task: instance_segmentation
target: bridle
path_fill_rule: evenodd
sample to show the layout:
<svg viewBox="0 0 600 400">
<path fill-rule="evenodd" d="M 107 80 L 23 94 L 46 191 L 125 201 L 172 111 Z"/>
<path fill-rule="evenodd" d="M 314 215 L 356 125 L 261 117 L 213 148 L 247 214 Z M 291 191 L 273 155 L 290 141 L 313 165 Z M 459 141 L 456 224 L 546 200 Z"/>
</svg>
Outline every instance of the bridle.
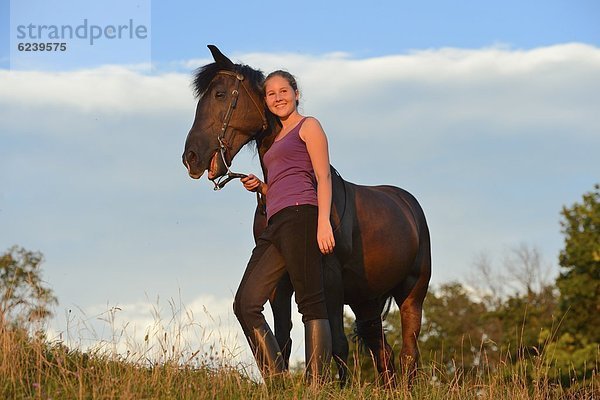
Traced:
<svg viewBox="0 0 600 400">
<path fill-rule="evenodd" d="M 248 95 L 258 111 L 263 123 L 262 128 L 262 132 L 268 128 L 268 124 L 264 110 L 257 102 L 246 85 L 242 74 L 225 70 L 217 71 L 217 74 L 225 75 L 235 78 L 235 88 L 231 91 L 232 98 L 223 120 L 220 133 L 217 138 L 219 145 L 219 151 L 223 162 L 227 170 L 227 173 L 214 180 L 213 183 L 215 185 L 214 190 L 220 190 L 229 182 L 234 179 L 240 179 L 246 177 L 246 174 L 238 173 L 231 171 L 226 159 L 226 154 L 230 147 L 225 138 L 225 135 L 229 125 L 233 112 L 236 108 L 239 95 L 240 84 Z"/>
</svg>

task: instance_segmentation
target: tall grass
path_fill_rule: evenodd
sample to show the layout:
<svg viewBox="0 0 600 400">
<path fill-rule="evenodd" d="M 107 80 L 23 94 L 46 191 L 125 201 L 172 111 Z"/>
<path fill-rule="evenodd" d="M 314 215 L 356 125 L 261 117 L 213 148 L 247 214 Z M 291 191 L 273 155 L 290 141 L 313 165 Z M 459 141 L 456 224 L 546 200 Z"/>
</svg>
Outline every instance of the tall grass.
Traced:
<svg viewBox="0 0 600 400">
<path fill-rule="evenodd" d="M 147 337 L 148 346 L 116 353 L 117 343 L 111 343 L 88 350 L 67 347 L 62 341 L 49 341 L 44 335 L 1 322 L 0 327 L 0 398 L 5 399 L 303 399 L 435 399 L 600 399 L 600 382 L 595 374 L 588 380 L 565 388 L 549 379 L 548 368 L 542 356 L 534 364 L 527 360 L 507 360 L 501 368 L 487 369 L 484 362 L 476 371 L 466 371 L 460 367 L 460 360 L 456 360 L 457 366 L 453 369 L 434 361 L 421 367 L 417 380 L 410 389 L 402 381 L 394 390 L 381 387 L 375 382 L 363 380 L 359 367 L 352 368 L 353 374 L 348 386 L 341 390 L 335 382 L 316 388 L 308 386 L 302 381 L 302 372 L 296 372 L 264 384 L 249 377 L 244 366 L 231 359 L 222 351 L 217 352 L 214 348 L 202 353 L 186 347 L 176 333 L 157 330 L 153 332 L 154 337 Z"/>
</svg>

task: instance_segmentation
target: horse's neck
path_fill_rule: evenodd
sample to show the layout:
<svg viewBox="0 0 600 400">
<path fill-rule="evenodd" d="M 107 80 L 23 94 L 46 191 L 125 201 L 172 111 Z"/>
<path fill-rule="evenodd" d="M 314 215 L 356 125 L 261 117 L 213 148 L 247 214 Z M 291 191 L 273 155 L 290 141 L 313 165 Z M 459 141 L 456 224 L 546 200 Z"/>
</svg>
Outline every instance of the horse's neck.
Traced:
<svg viewBox="0 0 600 400">
<path fill-rule="evenodd" d="M 267 172 L 263 162 L 264 156 L 269 149 L 273 143 L 275 138 L 280 131 L 281 130 L 281 126 L 277 124 L 273 124 L 269 129 L 270 130 L 259 139 L 257 141 L 257 148 L 259 156 L 259 159 L 265 180 L 267 179 Z"/>
</svg>

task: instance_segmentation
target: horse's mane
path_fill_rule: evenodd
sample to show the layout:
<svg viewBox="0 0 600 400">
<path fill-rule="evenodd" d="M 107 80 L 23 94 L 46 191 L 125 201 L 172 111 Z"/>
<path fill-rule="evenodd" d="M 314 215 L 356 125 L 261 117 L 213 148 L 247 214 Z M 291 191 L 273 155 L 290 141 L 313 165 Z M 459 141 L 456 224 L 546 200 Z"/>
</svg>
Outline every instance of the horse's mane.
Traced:
<svg viewBox="0 0 600 400">
<path fill-rule="evenodd" d="M 203 96 L 207 90 L 211 82 L 219 71 L 227 70 L 233 72 L 242 74 L 247 81 L 252 86 L 252 90 L 256 90 L 261 95 L 263 91 L 263 85 L 265 77 L 262 71 L 254 69 L 249 66 L 241 64 L 233 64 L 232 68 L 225 67 L 221 64 L 214 63 L 210 63 L 195 70 L 192 84 L 195 97 L 199 98 Z"/>
</svg>

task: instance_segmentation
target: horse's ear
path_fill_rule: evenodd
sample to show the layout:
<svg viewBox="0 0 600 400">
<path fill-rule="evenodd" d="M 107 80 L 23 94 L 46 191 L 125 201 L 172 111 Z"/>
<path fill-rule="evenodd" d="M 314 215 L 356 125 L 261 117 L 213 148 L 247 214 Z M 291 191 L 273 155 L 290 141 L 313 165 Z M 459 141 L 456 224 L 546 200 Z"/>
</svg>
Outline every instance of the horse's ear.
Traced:
<svg viewBox="0 0 600 400">
<path fill-rule="evenodd" d="M 230 68 L 234 66 L 234 64 L 231 60 L 221 53 L 221 51 L 214 45 L 210 45 L 206 46 L 208 47 L 214 59 L 217 64 L 222 65 L 226 67 L 230 67 Z"/>
</svg>

